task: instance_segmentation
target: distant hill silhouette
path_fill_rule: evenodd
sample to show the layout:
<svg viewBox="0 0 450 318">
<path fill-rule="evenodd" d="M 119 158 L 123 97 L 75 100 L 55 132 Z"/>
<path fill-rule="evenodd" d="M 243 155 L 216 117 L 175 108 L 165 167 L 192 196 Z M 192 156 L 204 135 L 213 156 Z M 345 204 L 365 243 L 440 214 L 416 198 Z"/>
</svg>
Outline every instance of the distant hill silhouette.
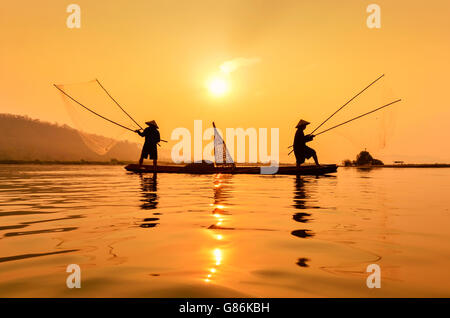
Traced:
<svg viewBox="0 0 450 318">
<path fill-rule="evenodd" d="M 111 159 L 124 160 L 138 160 L 140 152 L 140 145 L 124 141 L 120 141 L 116 144 L 104 155 L 99 155 L 88 148 L 80 136 L 77 130 L 65 125 L 62 126 L 41 121 L 22 116 L 7 114 L 0 114 L 0 160 L 18 160 L 67 161 L 81 160 L 92 161 L 110 161 Z"/>
</svg>

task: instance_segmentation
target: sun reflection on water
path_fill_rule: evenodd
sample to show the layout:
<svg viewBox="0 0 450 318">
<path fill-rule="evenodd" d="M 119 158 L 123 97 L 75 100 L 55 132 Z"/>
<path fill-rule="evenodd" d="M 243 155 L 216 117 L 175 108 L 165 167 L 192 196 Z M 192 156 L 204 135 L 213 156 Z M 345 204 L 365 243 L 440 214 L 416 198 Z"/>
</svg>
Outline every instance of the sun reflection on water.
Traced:
<svg viewBox="0 0 450 318">
<path fill-rule="evenodd" d="M 223 247 L 224 235 L 216 232 L 222 229 L 221 226 L 227 219 L 229 214 L 226 210 L 225 199 L 229 196 L 229 191 L 226 189 L 231 176 L 227 175 L 218 174 L 214 176 L 213 184 L 214 202 L 210 205 L 212 208 L 213 224 L 209 226 L 208 230 L 211 231 L 213 238 L 221 244 L 217 246 L 211 251 L 214 266 L 209 269 L 204 280 L 207 283 L 211 283 L 218 272 L 218 267 L 222 265 L 224 257 L 224 249 Z"/>
</svg>

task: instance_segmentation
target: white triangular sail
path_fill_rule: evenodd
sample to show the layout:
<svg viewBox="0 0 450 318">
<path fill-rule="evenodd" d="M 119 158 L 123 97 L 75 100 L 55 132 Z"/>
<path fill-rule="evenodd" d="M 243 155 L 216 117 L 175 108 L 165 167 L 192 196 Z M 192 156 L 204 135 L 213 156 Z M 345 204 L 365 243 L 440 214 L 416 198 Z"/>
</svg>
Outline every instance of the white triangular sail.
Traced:
<svg viewBox="0 0 450 318">
<path fill-rule="evenodd" d="M 226 145 L 224 141 L 213 122 L 214 132 L 214 149 L 215 163 L 217 167 L 217 165 L 228 166 L 234 166 L 234 162 L 231 156 L 226 147 Z"/>
</svg>

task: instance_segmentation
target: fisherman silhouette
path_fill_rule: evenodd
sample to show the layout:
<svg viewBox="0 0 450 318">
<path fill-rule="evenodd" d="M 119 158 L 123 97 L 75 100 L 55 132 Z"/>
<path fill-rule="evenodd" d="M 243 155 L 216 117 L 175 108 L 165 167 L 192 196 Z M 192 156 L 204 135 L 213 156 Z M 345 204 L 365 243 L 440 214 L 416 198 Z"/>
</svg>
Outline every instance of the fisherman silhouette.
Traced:
<svg viewBox="0 0 450 318">
<path fill-rule="evenodd" d="M 306 143 L 312 141 L 315 135 L 304 135 L 304 130 L 310 123 L 302 119 L 299 122 L 296 127 L 297 129 L 294 140 L 293 147 L 296 160 L 297 167 L 301 167 L 299 166 L 306 161 L 304 160 L 313 157 L 315 162 L 317 166 L 320 166 L 318 160 L 315 150 L 307 146 L 306 147 Z"/>
<path fill-rule="evenodd" d="M 140 167 L 143 163 L 143 160 L 148 157 L 153 160 L 153 164 L 154 172 L 156 172 L 157 168 L 157 161 L 158 157 L 157 148 L 158 143 L 161 141 L 157 123 L 153 119 L 152 121 L 145 122 L 149 126 L 142 131 L 138 130 L 134 131 L 139 134 L 141 137 L 145 137 L 145 140 L 139 161 Z"/>
</svg>

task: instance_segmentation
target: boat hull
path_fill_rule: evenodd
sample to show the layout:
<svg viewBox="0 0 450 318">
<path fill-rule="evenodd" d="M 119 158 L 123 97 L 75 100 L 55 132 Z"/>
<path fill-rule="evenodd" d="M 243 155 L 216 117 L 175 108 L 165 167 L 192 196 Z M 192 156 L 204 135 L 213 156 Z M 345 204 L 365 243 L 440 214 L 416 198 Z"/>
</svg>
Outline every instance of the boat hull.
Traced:
<svg viewBox="0 0 450 318">
<path fill-rule="evenodd" d="M 261 174 L 261 170 L 260 167 L 254 166 L 238 166 L 233 168 L 229 167 L 214 167 L 213 165 L 206 167 L 205 166 L 197 167 L 194 165 L 183 166 L 179 165 L 161 165 L 157 167 L 157 173 L 167 173 L 190 174 L 215 174 L 219 173 L 228 174 Z M 277 175 L 321 175 L 337 172 L 337 165 L 331 164 L 318 166 L 312 165 L 306 165 L 299 168 L 295 166 L 280 166 L 276 174 Z M 152 165 L 144 165 L 140 166 L 137 164 L 129 164 L 124 168 L 128 171 L 138 173 L 153 173 L 155 172 Z"/>
</svg>

